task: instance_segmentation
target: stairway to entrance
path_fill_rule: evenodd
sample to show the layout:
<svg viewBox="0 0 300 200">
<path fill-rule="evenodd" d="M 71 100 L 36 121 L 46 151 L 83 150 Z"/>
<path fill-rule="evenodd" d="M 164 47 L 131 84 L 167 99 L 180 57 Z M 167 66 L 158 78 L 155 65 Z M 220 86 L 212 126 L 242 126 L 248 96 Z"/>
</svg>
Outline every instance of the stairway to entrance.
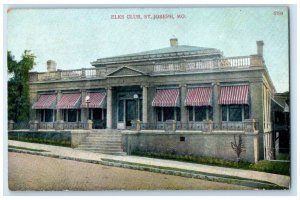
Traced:
<svg viewBox="0 0 300 200">
<path fill-rule="evenodd" d="M 93 130 L 90 134 L 90 135 L 86 137 L 76 149 L 98 153 L 108 154 L 115 155 L 126 155 L 126 154 L 122 149 L 122 139 L 121 132 L 118 130 L 110 129 L 112 130 L 103 129 L 99 129 L 97 130 Z"/>
</svg>

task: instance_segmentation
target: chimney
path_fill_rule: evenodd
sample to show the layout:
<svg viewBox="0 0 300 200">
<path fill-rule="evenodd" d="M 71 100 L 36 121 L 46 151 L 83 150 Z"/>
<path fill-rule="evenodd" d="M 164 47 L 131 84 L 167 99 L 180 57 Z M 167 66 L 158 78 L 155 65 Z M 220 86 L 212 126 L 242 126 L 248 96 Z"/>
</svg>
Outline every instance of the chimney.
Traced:
<svg viewBox="0 0 300 200">
<path fill-rule="evenodd" d="M 56 71 L 56 66 L 57 66 L 56 62 L 52 60 L 48 60 L 47 63 L 47 72 L 51 72 Z"/>
<path fill-rule="evenodd" d="M 178 45 L 178 39 L 176 38 L 171 38 L 170 41 L 170 46 L 173 47 L 177 47 Z"/>
<path fill-rule="evenodd" d="M 263 56 L 263 48 L 264 42 L 262 41 L 258 41 L 256 42 L 257 46 L 257 55 L 262 56 Z"/>
</svg>

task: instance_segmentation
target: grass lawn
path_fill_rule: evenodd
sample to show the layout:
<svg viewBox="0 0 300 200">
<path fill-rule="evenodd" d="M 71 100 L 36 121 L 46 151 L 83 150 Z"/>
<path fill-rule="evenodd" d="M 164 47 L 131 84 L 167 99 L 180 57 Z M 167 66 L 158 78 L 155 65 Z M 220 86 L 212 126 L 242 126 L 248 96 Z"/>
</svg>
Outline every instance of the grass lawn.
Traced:
<svg viewBox="0 0 300 200">
<path fill-rule="evenodd" d="M 237 162 L 219 159 L 205 157 L 182 155 L 158 154 L 160 153 L 138 152 L 133 152 L 133 155 L 135 155 L 156 158 L 165 159 L 181 161 L 210 165 L 217 166 L 243 169 L 259 171 L 277 174 L 288 175 L 290 175 L 290 162 L 272 161 L 262 160 L 256 163 L 242 162 Z"/>
</svg>

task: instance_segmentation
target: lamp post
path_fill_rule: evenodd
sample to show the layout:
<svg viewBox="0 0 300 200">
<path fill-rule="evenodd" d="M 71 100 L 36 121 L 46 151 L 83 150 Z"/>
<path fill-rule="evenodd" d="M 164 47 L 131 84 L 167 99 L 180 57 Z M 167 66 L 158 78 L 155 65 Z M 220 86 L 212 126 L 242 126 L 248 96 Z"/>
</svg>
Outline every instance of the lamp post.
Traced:
<svg viewBox="0 0 300 200">
<path fill-rule="evenodd" d="M 138 101 L 139 103 L 138 98 L 139 98 L 138 94 L 134 94 L 133 97 L 136 101 L 136 111 L 137 115 L 137 119 L 138 121 L 140 117 L 139 116 L 139 105 Z"/>
<path fill-rule="evenodd" d="M 87 114 L 88 114 L 87 118 L 89 121 L 89 106 L 90 100 L 90 96 L 86 96 L 85 98 L 85 102 L 87 105 Z"/>
</svg>

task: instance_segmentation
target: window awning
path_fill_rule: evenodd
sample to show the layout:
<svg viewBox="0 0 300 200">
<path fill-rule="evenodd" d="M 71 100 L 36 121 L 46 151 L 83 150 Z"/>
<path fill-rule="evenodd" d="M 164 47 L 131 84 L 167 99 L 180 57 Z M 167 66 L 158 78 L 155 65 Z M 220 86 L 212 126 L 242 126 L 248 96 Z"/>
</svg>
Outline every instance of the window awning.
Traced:
<svg viewBox="0 0 300 200">
<path fill-rule="evenodd" d="M 222 86 L 221 89 L 219 100 L 219 104 L 249 104 L 248 91 L 249 93 L 249 86 L 247 85 L 244 85 L 240 86 Z"/>
<path fill-rule="evenodd" d="M 64 93 L 58 102 L 56 108 L 59 109 L 76 109 L 80 107 L 81 99 L 81 94 L 79 93 L 66 93 L 65 95 Z"/>
<path fill-rule="evenodd" d="M 47 94 L 43 95 L 40 95 L 39 99 L 38 100 L 38 101 L 33 104 L 32 109 L 54 109 L 55 107 L 56 99 L 56 95 L 54 94 Z"/>
<path fill-rule="evenodd" d="M 187 95 L 185 101 L 185 106 L 207 106 L 211 105 L 211 97 L 212 91 L 211 87 L 198 87 L 196 88 L 189 88 L 187 92 Z"/>
<path fill-rule="evenodd" d="M 91 102 L 89 104 L 88 107 L 86 102 L 82 102 L 81 107 L 82 108 L 88 108 L 86 107 L 93 108 L 106 108 L 106 92 L 99 92 L 95 93 L 89 93 L 86 95 L 90 97 L 89 101 Z"/>
<path fill-rule="evenodd" d="M 156 93 L 152 103 L 152 106 L 157 107 L 179 107 L 179 89 L 160 89 L 156 90 Z"/>
</svg>

